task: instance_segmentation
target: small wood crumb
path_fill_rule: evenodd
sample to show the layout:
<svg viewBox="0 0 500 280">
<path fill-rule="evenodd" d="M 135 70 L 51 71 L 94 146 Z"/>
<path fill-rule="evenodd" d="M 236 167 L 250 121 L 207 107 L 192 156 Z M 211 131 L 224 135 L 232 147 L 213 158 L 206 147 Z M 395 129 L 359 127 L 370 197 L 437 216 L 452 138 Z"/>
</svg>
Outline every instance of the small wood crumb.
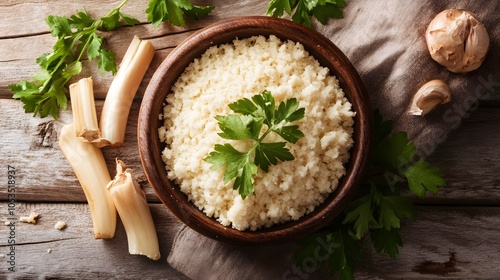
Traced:
<svg viewBox="0 0 500 280">
<path fill-rule="evenodd" d="M 10 221 L 6 221 L 3 223 L 7 226 L 8 226 L 12 223 Z"/>
<path fill-rule="evenodd" d="M 31 212 L 33 213 L 30 213 L 29 217 L 20 217 L 19 220 L 20 222 L 36 224 L 37 220 L 40 216 L 40 214 L 35 212 Z"/>
<path fill-rule="evenodd" d="M 48 248 L 50 249 L 47 249 L 47 253 L 50 254 L 52 250 L 53 249 Z"/>
<path fill-rule="evenodd" d="M 54 226 L 55 229 L 61 230 L 65 228 L 66 227 L 66 223 L 63 221 L 57 221 L 55 225 Z"/>
</svg>

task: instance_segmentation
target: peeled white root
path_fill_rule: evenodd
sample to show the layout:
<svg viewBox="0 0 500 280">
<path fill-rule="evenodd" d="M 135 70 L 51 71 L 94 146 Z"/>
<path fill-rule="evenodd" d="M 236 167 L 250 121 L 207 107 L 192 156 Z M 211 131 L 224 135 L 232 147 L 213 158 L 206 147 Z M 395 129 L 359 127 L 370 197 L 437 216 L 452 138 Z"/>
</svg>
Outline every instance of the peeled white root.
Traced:
<svg viewBox="0 0 500 280">
<path fill-rule="evenodd" d="M 112 199 L 106 187 L 111 180 L 103 155 L 100 149 L 93 145 L 76 136 L 73 124 L 68 124 L 62 128 L 59 139 L 59 145 L 79 181 L 84 192 L 91 212 L 94 230 L 94 235 L 96 239 L 106 239 L 114 237 L 116 226 L 116 209 Z"/>
<path fill-rule="evenodd" d="M 138 184 L 132 179 L 132 169 L 126 169 L 126 165 L 121 161 L 117 159 L 117 173 L 115 179 L 106 186 L 112 197 L 126 231 L 129 249 L 130 254 L 144 255 L 153 260 L 157 260 L 161 257 L 157 235 L 152 216 L 144 193 Z"/>
</svg>

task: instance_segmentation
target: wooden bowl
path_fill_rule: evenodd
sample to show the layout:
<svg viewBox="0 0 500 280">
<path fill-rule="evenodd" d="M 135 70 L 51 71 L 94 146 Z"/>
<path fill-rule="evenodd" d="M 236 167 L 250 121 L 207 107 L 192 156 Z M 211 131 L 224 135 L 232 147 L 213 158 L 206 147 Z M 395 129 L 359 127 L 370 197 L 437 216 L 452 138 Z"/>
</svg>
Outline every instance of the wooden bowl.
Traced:
<svg viewBox="0 0 500 280">
<path fill-rule="evenodd" d="M 188 38 L 173 50 L 155 72 L 147 88 L 140 108 L 138 128 L 138 144 L 142 165 L 147 178 L 161 200 L 183 223 L 202 234 L 215 239 L 240 244 L 253 244 L 276 243 L 296 240 L 318 230 L 330 222 L 342 212 L 355 193 L 363 178 L 369 152 L 370 142 L 371 111 L 362 81 L 357 72 L 345 55 L 327 38 L 311 29 L 287 20 L 261 16 L 253 16 L 223 20 L 200 30 Z M 257 35 L 267 36 L 272 34 L 283 40 L 289 39 L 303 44 L 306 50 L 319 61 L 321 65 L 330 69 L 332 75 L 337 77 L 341 86 L 356 112 L 354 128 L 354 145 L 351 151 L 351 157 L 347 165 L 347 173 L 341 180 L 336 190 L 320 205 L 311 213 L 298 220 L 255 231 L 240 231 L 222 225 L 214 219 L 208 217 L 188 200 L 175 184 L 168 179 L 164 163 L 161 158 L 161 153 L 166 145 L 159 140 L 158 128 L 163 125 L 158 116 L 163 110 L 165 98 L 174 83 L 188 65 L 212 46 L 231 42 L 237 38 L 245 38 Z"/>
</svg>

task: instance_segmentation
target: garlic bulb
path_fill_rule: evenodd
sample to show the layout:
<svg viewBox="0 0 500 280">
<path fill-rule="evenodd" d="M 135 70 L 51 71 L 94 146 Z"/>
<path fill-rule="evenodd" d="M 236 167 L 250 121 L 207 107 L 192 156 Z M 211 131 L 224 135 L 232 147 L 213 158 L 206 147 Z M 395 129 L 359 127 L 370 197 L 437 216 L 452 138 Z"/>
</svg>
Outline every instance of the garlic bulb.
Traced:
<svg viewBox="0 0 500 280">
<path fill-rule="evenodd" d="M 428 113 L 434 109 L 437 105 L 446 103 L 451 101 L 451 91 L 447 83 L 441 80 L 431 80 L 422 86 L 417 92 L 414 97 L 409 113 L 412 115 L 424 115 Z"/>
<path fill-rule="evenodd" d="M 426 34 L 426 39 L 429 51 L 433 59 L 445 67 L 450 71 L 456 73 L 464 73 L 475 70 L 480 66 L 486 55 L 489 45 L 489 37 L 485 27 L 480 23 L 475 15 L 467 10 L 457 9 L 445 10 L 440 13 L 432 20 L 427 29 Z"/>
</svg>

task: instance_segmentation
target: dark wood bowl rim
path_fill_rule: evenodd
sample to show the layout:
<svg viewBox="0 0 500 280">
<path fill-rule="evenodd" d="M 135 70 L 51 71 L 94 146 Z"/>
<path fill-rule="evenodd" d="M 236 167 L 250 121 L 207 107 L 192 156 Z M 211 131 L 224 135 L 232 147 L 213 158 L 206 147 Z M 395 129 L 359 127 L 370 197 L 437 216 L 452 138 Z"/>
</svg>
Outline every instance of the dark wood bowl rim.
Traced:
<svg viewBox="0 0 500 280">
<path fill-rule="evenodd" d="M 204 235 L 219 240 L 239 244 L 265 244 L 286 242 L 296 240 L 322 228 L 340 214 L 354 195 L 363 178 L 369 152 L 370 144 L 371 111 L 365 89 L 359 74 L 347 58 L 330 40 L 314 30 L 284 19 L 280 19 L 264 16 L 252 16 L 226 19 L 199 30 L 185 40 L 174 49 L 156 70 L 145 92 L 140 109 L 138 123 L 138 144 L 141 161 L 146 177 L 160 199 L 170 210 L 173 214 L 189 227 Z M 329 68 L 332 74 L 336 76 L 347 97 L 351 102 L 356 113 L 354 128 L 354 145 L 351 151 L 351 159 L 347 166 L 347 173 L 341 180 L 336 190 L 320 205 L 311 213 L 298 220 L 255 231 L 240 231 L 222 225 L 214 219 L 208 217 L 188 200 L 186 195 L 179 190 L 167 177 L 165 166 L 160 156 L 165 145 L 159 141 L 158 130 L 162 123 L 157 118 L 163 108 L 166 95 L 170 92 L 170 88 L 177 78 L 194 58 L 199 57 L 210 46 L 231 42 L 235 38 L 243 38 L 259 35 L 268 36 L 272 34 L 284 40 L 288 39 L 302 43 L 307 51 L 317 59 L 321 65 Z"/>
</svg>

